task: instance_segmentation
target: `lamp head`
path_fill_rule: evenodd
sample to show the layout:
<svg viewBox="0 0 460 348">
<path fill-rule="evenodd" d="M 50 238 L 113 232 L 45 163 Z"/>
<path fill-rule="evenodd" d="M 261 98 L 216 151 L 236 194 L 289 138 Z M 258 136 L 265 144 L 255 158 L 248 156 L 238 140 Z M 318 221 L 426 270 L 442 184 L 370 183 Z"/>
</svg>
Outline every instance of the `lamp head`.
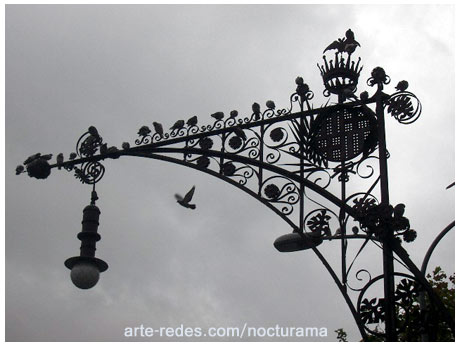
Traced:
<svg viewBox="0 0 460 348">
<path fill-rule="evenodd" d="M 309 249 L 317 246 L 322 243 L 322 239 L 306 234 L 291 233 L 281 236 L 275 240 L 274 245 L 276 249 L 280 252 L 291 252 Z"/>
<path fill-rule="evenodd" d="M 109 267 L 104 261 L 97 258 L 79 256 L 70 258 L 65 262 L 65 266 L 71 270 L 70 276 L 72 281 L 75 286 L 81 289 L 89 289 L 95 286 L 99 279 L 100 273 L 105 271 Z"/>
</svg>

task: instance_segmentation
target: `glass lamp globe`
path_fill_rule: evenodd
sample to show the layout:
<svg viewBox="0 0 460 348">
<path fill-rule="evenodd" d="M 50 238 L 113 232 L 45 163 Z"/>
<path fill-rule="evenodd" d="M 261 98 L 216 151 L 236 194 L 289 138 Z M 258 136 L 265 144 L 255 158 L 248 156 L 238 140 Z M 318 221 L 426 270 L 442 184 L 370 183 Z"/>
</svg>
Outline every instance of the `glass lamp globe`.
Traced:
<svg viewBox="0 0 460 348">
<path fill-rule="evenodd" d="M 72 281 L 75 286 L 81 289 L 89 289 L 96 285 L 99 279 L 100 273 L 98 266 L 94 263 L 90 262 L 80 262 L 75 264 L 72 269 L 70 275 Z"/>
</svg>

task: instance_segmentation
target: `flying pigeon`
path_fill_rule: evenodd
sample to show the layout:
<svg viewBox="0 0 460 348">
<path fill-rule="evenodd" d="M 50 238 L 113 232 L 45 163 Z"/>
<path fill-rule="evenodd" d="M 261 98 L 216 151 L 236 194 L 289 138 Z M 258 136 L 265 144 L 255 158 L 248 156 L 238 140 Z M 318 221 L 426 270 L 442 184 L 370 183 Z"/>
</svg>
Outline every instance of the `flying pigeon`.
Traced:
<svg viewBox="0 0 460 348">
<path fill-rule="evenodd" d="M 174 123 L 174 125 L 169 129 L 173 130 L 177 129 L 181 129 L 183 128 L 185 123 L 184 120 L 179 120 Z"/>
<path fill-rule="evenodd" d="M 194 116 L 192 117 L 186 122 L 189 127 L 195 126 L 196 125 L 198 121 L 197 116 Z"/>
<path fill-rule="evenodd" d="M 153 125 L 156 133 L 158 134 L 162 137 L 164 133 L 162 124 L 161 124 L 157 122 L 153 122 Z"/>
<path fill-rule="evenodd" d="M 403 91 L 407 90 L 407 89 L 409 85 L 407 81 L 403 80 L 399 82 L 395 88 L 399 91 Z"/>
<path fill-rule="evenodd" d="M 191 201 L 195 190 L 195 186 L 193 186 L 189 192 L 183 197 L 178 194 L 175 194 L 175 197 L 178 203 L 184 207 L 186 208 L 195 209 L 196 207 L 196 205 L 194 204 L 190 204 L 190 200 Z"/>
<path fill-rule="evenodd" d="M 211 117 L 215 118 L 216 120 L 220 120 L 224 118 L 224 113 L 222 112 L 216 112 L 212 114 L 211 113 Z"/>
</svg>

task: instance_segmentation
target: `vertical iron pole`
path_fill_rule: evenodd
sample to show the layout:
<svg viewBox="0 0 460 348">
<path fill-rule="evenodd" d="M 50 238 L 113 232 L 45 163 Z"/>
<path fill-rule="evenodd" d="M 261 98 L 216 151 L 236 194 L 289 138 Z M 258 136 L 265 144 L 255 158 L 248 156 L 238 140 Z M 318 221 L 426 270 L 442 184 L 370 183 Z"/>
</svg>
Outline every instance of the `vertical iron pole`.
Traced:
<svg viewBox="0 0 460 348">
<path fill-rule="evenodd" d="M 345 238 L 346 233 L 346 229 L 344 221 L 345 219 L 345 212 L 342 208 L 340 211 L 339 218 L 341 238 L 341 264 L 342 284 L 346 285 L 347 280 L 346 253 L 347 251 L 347 242 Z M 342 155 L 341 168 L 342 171 L 339 175 L 339 179 L 341 182 L 341 200 L 345 205 L 346 199 L 346 176 L 347 174 L 345 166 L 345 152 L 346 144 L 345 127 L 345 123 L 342 118 L 342 121 L 338 127 L 344 127 L 340 131 L 342 135 L 341 140 L 341 157 Z M 338 93 L 338 103 L 343 105 L 346 99 L 342 93 Z M 345 286 L 344 290 L 346 293 L 347 289 Z"/>
<path fill-rule="evenodd" d="M 303 182 L 304 177 L 304 169 L 305 169 L 304 165 L 304 161 L 305 151 L 304 146 L 301 142 L 300 145 L 301 156 L 300 161 L 300 175 L 302 179 L 302 181 L 299 188 L 300 193 L 299 212 L 299 225 L 300 233 L 305 233 L 304 228 L 304 198 L 305 186 Z M 304 106 L 303 101 L 300 106 L 302 113 L 304 110 Z M 299 123 L 302 123 L 302 120 L 299 120 Z M 293 122 L 298 122 L 294 120 L 293 120 Z"/>
<path fill-rule="evenodd" d="M 259 160 L 261 163 L 264 162 L 264 145 L 263 140 L 265 132 L 265 126 L 262 124 L 260 127 L 260 141 L 259 156 Z M 260 166 L 259 168 L 258 179 L 258 195 L 261 196 L 262 192 L 263 174 L 263 170 Z M 265 114 L 261 113 L 262 121 L 264 120 L 264 115 Z M 256 120 L 258 120 L 257 117 Z"/>
<path fill-rule="evenodd" d="M 393 230 L 385 225 L 385 231 L 382 239 L 383 249 L 383 260 L 385 311 L 385 333 L 386 341 L 397 341 L 396 328 L 395 297 L 394 269 L 393 258 L 393 253 L 391 245 L 393 238 Z M 378 126 L 378 137 L 379 157 L 380 173 L 381 203 L 384 205 L 389 205 L 388 171 L 387 164 L 387 152 L 385 134 L 384 108 L 382 99 L 383 93 L 383 84 L 379 82 L 376 97 L 376 111 Z"/>
</svg>

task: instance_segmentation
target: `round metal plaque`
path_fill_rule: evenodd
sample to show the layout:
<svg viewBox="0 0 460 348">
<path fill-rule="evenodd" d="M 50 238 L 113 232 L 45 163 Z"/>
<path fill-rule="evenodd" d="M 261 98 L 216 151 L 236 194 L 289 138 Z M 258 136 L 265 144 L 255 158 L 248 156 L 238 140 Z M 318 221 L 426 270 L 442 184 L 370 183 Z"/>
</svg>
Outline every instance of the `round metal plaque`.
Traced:
<svg viewBox="0 0 460 348">
<path fill-rule="evenodd" d="M 342 162 L 350 160 L 360 155 L 366 147 L 372 144 L 376 144 L 376 142 L 366 141 L 369 135 L 376 137 L 376 119 L 375 115 L 369 108 L 359 106 L 357 107 L 345 107 L 341 109 L 327 112 L 322 114 L 314 121 L 313 130 L 312 149 L 318 154 L 332 162 Z"/>
</svg>

